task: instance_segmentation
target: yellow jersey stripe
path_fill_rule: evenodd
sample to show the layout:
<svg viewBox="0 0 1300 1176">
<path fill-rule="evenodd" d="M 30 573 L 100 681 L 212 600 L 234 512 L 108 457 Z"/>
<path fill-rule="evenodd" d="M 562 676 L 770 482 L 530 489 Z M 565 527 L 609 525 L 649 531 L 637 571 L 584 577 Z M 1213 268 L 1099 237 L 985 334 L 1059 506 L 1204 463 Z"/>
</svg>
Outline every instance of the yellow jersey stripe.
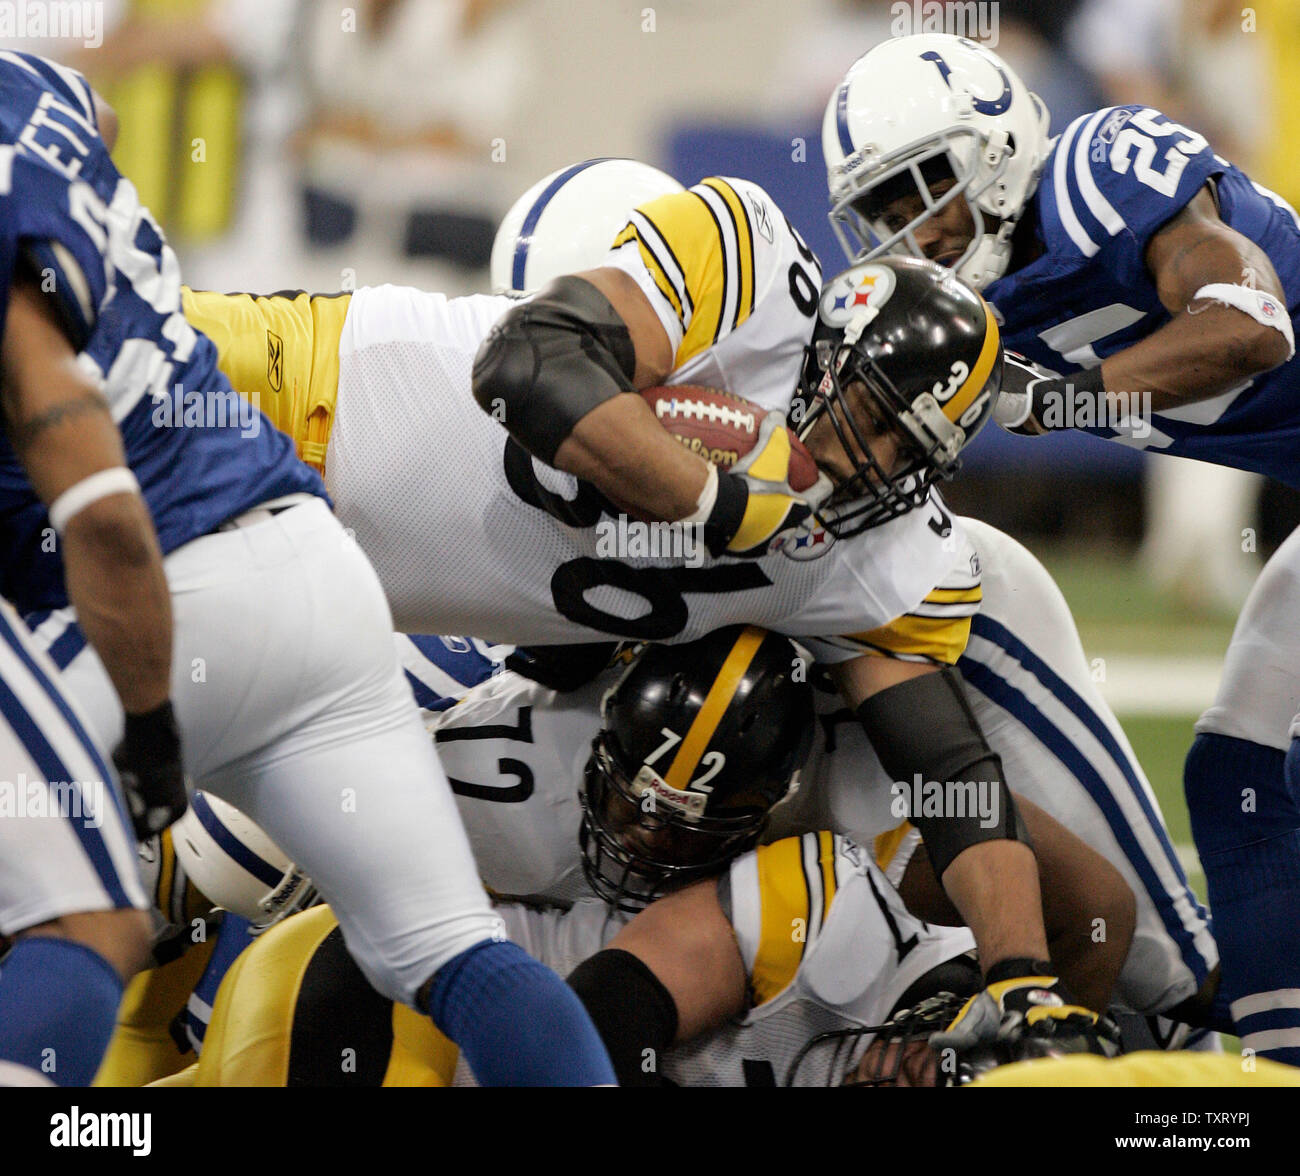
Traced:
<svg viewBox="0 0 1300 1176">
<path fill-rule="evenodd" d="M 739 286 L 736 309 L 730 329 L 740 326 L 753 311 L 755 282 L 753 237 L 744 204 L 734 188 L 722 179 L 714 177 L 704 180 L 702 184 L 720 195 L 730 214 L 735 237 Z"/>
<path fill-rule="evenodd" d="M 172 832 L 170 828 L 161 833 L 159 848 L 161 859 L 154 905 L 171 919 L 173 906 L 171 902 L 176 863 L 176 858 Z"/>
<path fill-rule="evenodd" d="M 699 254 L 691 254 L 690 286 L 696 310 L 676 358 L 676 366 L 682 366 L 688 359 L 712 346 L 721 336 L 725 309 L 728 303 L 734 283 L 729 282 L 726 254 L 723 243 L 722 227 L 711 205 L 697 192 L 691 191 L 685 194 L 692 198 L 700 215 L 700 238 L 707 232 L 707 239 L 698 239 Z"/>
<path fill-rule="evenodd" d="M 729 652 L 702 705 L 677 751 L 664 779 L 669 786 L 682 791 L 687 788 L 697 766 L 758 649 L 767 634 L 765 630 L 750 626 L 742 632 Z"/>
<path fill-rule="evenodd" d="M 696 190 L 665 194 L 637 207 L 632 215 L 632 225 L 640 227 L 638 239 L 644 246 L 648 239 L 654 244 L 660 270 L 671 284 L 674 265 L 683 277 L 684 297 L 677 302 L 684 312 L 681 318 L 685 332 L 675 357 L 674 367 L 681 367 L 692 357 L 712 345 L 720 325 L 727 292 L 725 286 L 725 261 L 720 226 L 704 197 Z"/>
<path fill-rule="evenodd" d="M 685 270 L 668 239 L 653 220 L 641 210 L 634 210 L 629 220 L 637 229 L 640 238 L 652 252 L 670 283 L 682 306 L 684 321 L 688 324 L 694 311 Z"/>
<path fill-rule="evenodd" d="M 659 290 L 685 329 L 686 325 L 686 318 L 682 303 L 667 275 L 663 266 L 643 237 L 633 224 L 628 224 L 613 242 L 613 248 L 618 248 L 630 242 L 636 242 L 643 262 Z"/>
<path fill-rule="evenodd" d="M 984 310 L 986 332 L 979 356 L 971 373 L 944 407 L 945 415 L 955 423 L 971 405 L 985 386 L 999 353 L 1000 334 L 996 319 L 988 305 L 981 300 Z"/>
<path fill-rule="evenodd" d="M 889 867 L 901 846 L 904 840 L 913 828 L 910 822 L 906 821 L 894 829 L 879 835 L 874 839 L 873 848 L 874 856 L 877 867 L 883 872 L 887 872 Z"/>
<path fill-rule="evenodd" d="M 803 866 L 803 841 L 801 837 L 793 837 L 759 848 L 756 857 L 761 910 L 759 942 L 751 975 L 751 986 L 756 1004 L 762 1004 L 778 994 L 791 983 L 802 960 L 809 929 L 811 899 Z"/>
<path fill-rule="evenodd" d="M 886 625 L 866 633 L 849 635 L 854 640 L 890 654 L 918 655 L 946 664 L 955 664 L 965 649 L 970 636 L 971 619 L 969 615 L 950 617 L 928 617 L 909 614 L 898 618 Z"/>
<path fill-rule="evenodd" d="M 837 889 L 835 867 L 835 848 L 833 835 L 828 831 L 817 833 L 823 895 L 821 924 L 824 928 Z"/>
</svg>

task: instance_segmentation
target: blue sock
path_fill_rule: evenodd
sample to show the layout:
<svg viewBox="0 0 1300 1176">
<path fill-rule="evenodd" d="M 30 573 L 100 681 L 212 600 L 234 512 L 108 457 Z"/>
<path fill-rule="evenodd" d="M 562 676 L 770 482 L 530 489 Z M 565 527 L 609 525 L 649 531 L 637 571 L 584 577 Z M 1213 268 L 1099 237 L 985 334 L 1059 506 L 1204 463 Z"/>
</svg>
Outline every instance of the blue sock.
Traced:
<svg viewBox="0 0 1300 1176">
<path fill-rule="evenodd" d="M 486 1086 L 585 1086 L 617 1083 L 606 1049 L 578 997 L 557 975 L 508 941 L 488 941 L 479 943 L 455 957 L 439 970 L 430 989 L 427 1010 L 437 1027 L 457 1044 L 480 1084 Z"/>
<path fill-rule="evenodd" d="M 89 1087 L 112 1038 L 123 986 L 116 972 L 100 954 L 81 944 L 63 939 L 36 936 L 20 939 L 0 963 L 0 1058 L 42 1073 L 59 1086 Z"/>
<path fill-rule="evenodd" d="M 1295 741 L 1288 752 L 1221 735 L 1201 734 L 1196 738 L 1185 765 L 1185 791 L 1196 845 L 1205 871 L 1214 932 L 1221 956 L 1221 1000 L 1227 1001 L 1243 1047 L 1277 1061 L 1300 1065 L 1300 804 L 1300 748 Z"/>
<path fill-rule="evenodd" d="M 249 934 L 251 922 L 227 910 L 223 915 L 217 941 L 207 967 L 196 984 L 179 1019 L 185 1038 L 196 1054 L 200 1054 L 220 985 L 227 972 L 244 949 L 254 942 Z"/>
</svg>

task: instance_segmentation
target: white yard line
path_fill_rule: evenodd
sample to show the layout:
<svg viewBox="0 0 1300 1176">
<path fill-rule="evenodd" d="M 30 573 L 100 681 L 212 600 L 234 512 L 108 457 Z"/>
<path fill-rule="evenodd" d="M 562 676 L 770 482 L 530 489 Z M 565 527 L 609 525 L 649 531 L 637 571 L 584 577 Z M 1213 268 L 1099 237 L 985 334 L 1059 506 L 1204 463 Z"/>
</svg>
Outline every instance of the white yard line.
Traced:
<svg viewBox="0 0 1300 1176">
<path fill-rule="evenodd" d="M 1130 715 L 1197 715 L 1212 702 L 1218 683 L 1222 663 L 1220 658 L 1203 656 L 1110 654 L 1102 656 L 1089 655 L 1095 681 L 1106 700 L 1121 718 Z"/>
</svg>

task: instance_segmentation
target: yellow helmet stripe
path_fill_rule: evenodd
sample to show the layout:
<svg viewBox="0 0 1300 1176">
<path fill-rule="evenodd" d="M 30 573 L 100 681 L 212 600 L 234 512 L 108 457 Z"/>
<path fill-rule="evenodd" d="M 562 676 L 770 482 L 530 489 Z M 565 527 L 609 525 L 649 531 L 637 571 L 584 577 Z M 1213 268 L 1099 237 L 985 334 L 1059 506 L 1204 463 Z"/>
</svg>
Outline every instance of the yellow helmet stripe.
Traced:
<svg viewBox="0 0 1300 1176">
<path fill-rule="evenodd" d="M 975 400 L 987 381 L 998 354 L 1000 334 L 996 319 L 987 303 L 980 299 L 984 309 L 986 332 L 980 354 L 970 375 L 944 407 L 945 415 L 955 424 Z"/>
<path fill-rule="evenodd" d="M 741 633 L 730 650 L 701 707 L 681 744 L 664 778 L 668 786 L 684 791 L 688 786 L 692 776 L 718 725 L 766 634 L 765 630 L 750 625 Z"/>
</svg>

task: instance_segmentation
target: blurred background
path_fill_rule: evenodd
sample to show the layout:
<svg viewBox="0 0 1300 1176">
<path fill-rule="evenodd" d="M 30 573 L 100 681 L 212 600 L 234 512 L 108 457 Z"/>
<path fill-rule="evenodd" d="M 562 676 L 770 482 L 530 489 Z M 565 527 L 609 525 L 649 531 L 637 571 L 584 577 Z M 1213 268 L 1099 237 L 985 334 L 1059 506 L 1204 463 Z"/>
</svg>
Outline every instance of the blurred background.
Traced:
<svg viewBox="0 0 1300 1176">
<path fill-rule="evenodd" d="M 115 156 L 170 235 L 189 285 L 225 290 L 342 289 L 394 281 L 457 294 L 488 289 L 487 262 L 496 221 L 518 195 L 549 170 L 598 154 L 653 162 L 689 185 L 710 174 L 742 175 L 766 186 L 832 272 L 844 262 L 828 225 L 819 127 L 826 100 L 852 61 L 883 37 L 917 31 L 940 5 L 862 0 L 360 0 L 348 7 L 330 0 L 109 0 L 82 5 L 86 36 L 3 42 L 80 67 L 116 108 L 123 128 Z M 949 495 L 952 505 L 1010 531 L 1047 562 L 1073 606 L 1097 678 L 1120 714 L 1195 872 L 1181 789 L 1181 765 L 1196 716 L 1211 698 L 1236 611 L 1264 559 L 1300 518 L 1297 496 L 1257 478 L 1135 451 L 1078 435 L 1028 441 L 988 428 Z M 1300 0 L 1031 0 L 949 7 L 976 11 L 967 33 L 994 47 L 1049 104 L 1055 133 L 1081 112 L 1112 103 L 1147 103 L 1206 135 L 1216 150 L 1294 204 L 1300 202 Z"/>
</svg>

